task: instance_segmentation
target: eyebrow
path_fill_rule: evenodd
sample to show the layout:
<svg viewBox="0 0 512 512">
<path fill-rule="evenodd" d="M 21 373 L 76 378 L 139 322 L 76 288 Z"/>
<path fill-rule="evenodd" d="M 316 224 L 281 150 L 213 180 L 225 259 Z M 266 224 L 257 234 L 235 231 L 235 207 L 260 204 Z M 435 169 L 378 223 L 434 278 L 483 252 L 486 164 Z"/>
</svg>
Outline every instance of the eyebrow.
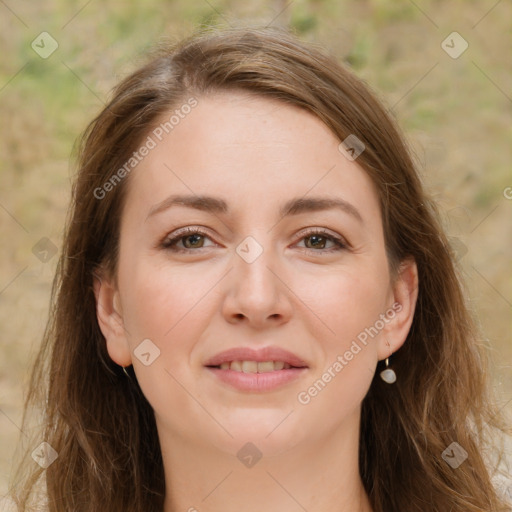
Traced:
<svg viewBox="0 0 512 512">
<path fill-rule="evenodd" d="M 359 222 L 364 223 L 360 213 L 352 204 L 341 198 L 323 197 L 302 197 L 292 199 L 286 202 L 281 208 L 279 213 L 281 218 L 286 216 L 332 209 L 338 209 L 356 218 Z M 208 211 L 215 214 L 225 214 L 229 213 L 229 207 L 225 200 L 211 196 L 201 195 L 172 195 L 152 207 L 147 217 L 148 218 L 169 209 L 174 206 L 178 205 L 202 211 Z"/>
</svg>

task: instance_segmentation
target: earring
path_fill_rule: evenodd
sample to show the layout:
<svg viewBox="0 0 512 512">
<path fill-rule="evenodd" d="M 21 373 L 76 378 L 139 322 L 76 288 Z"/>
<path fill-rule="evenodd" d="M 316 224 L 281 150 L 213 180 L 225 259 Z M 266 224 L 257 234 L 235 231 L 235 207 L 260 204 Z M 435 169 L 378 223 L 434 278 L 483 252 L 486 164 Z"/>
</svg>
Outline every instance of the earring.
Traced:
<svg viewBox="0 0 512 512">
<path fill-rule="evenodd" d="M 385 368 L 380 374 L 382 380 L 389 384 L 396 382 L 396 374 L 393 369 L 389 368 L 389 358 L 386 358 L 385 362 L 386 366 L 386 370 Z"/>
<path fill-rule="evenodd" d="M 128 378 L 131 379 L 131 378 L 127 371 L 126 372 L 126 367 L 122 367 L 123 371 Z"/>
</svg>

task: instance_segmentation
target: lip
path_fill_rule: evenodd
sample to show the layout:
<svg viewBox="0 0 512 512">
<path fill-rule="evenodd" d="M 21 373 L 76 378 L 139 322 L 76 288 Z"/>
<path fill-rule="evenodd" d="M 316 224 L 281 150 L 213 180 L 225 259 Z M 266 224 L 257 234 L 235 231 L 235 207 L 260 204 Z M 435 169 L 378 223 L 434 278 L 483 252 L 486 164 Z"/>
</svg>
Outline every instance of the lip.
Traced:
<svg viewBox="0 0 512 512">
<path fill-rule="evenodd" d="M 286 369 L 263 373 L 246 373 L 233 370 L 221 370 L 220 368 L 206 367 L 206 370 L 216 378 L 240 391 L 253 392 L 261 392 L 272 391 L 299 378 L 303 374 L 308 371 L 307 367 Z"/>
<path fill-rule="evenodd" d="M 206 361 L 205 368 L 216 378 L 240 391 L 255 392 L 271 391 L 295 380 L 307 371 L 308 367 L 307 363 L 291 352 L 275 346 L 269 346 L 258 349 L 240 347 L 229 349 L 219 353 Z M 272 371 L 264 373 L 246 373 L 233 370 L 221 370 L 218 366 L 223 363 L 233 361 L 254 361 L 258 362 L 273 361 L 281 361 L 288 364 L 293 368 Z"/>
<path fill-rule="evenodd" d="M 217 354 L 205 362 L 204 366 L 210 367 L 219 365 L 226 362 L 239 361 L 253 361 L 257 362 L 274 361 L 283 361 L 293 367 L 299 368 L 308 367 L 307 363 L 293 353 L 278 347 L 272 346 L 268 346 L 259 349 L 255 349 L 247 347 L 238 347 L 226 350 Z M 277 373 L 283 370 L 281 370 L 271 373 Z"/>
</svg>

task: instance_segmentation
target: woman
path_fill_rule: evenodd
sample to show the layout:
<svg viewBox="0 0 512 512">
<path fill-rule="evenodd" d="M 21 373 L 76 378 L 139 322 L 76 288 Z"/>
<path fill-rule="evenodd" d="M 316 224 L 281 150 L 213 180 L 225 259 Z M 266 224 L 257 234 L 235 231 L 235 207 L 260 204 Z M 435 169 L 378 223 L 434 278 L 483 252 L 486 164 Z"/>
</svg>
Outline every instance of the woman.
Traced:
<svg viewBox="0 0 512 512">
<path fill-rule="evenodd" d="M 26 510 L 39 484 L 46 484 L 47 508 L 52 511 L 157 511 L 306 510 L 310 512 L 510 511 L 490 480 L 499 461 L 490 461 L 486 449 L 498 430 L 510 434 L 500 410 L 492 404 L 484 357 L 475 341 L 476 332 L 465 305 L 449 246 L 401 137 L 386 112 L 362 82 L 328 56 L 288 34 L 270 29 L 232 29 L 198 34 L 161 53 L 118 85 L 113 98 L 84 134 L 69 220 L 54 288 L 55 303 L 32 379 L 26 407 L 45 402 L 40 443 L 17 477 L 19 510 Z"/>
</svg>

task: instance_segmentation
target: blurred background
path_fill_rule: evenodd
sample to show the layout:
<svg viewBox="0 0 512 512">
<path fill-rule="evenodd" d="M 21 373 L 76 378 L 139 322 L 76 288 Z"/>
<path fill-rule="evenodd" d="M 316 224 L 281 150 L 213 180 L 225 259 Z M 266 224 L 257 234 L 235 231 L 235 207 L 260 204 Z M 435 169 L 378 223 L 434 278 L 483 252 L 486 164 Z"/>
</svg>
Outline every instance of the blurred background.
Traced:
<svg viewBox="0 0 512 512">
<path fill-rule="evenodd" d="M 481 343 L 488 347 L 492 361 L 492 376 L 502 410 L 512 411 L 512 274 L 511 270 L 512 242 L 512 59 L 512 4 L 506 1 L 438 0 L 243 0 L 147 0 L 139 3 L 116 0 L 41 0 L 37 2 L 0 0 L 0 164 L 0 394 L 0 496 L 5 493 L 15 445 L 20 435 L 22 403 L 30 369 L 46 323 L 51 285 L 58 257 L 74 168 L 71 153 L 75 140 L 106 101 L 113 85 L 143 62 L 144 54 L 156 41 L 181 39 L 200 26 L 254 24 L 290 27 L 304 39 L 324 45 L 330 53 L 349 66 L 372 87 L 405 132 L 427 188 L 436 199 L 466 285 L 469 304 L 481 327 Z"/>
</svg>

